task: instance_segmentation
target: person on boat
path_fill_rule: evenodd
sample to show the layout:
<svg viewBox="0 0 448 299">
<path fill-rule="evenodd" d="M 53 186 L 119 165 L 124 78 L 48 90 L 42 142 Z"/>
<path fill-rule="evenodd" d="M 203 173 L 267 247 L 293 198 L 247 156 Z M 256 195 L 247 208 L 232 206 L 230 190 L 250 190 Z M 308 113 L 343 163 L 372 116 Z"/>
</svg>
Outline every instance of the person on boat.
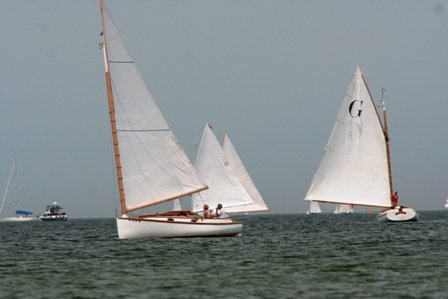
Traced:
<svg viewBox="0 0 448 299">
<path fill-rule="evenodd" d="M 214 217 L 219 218 L 228 218 L 228 216 L 226 210 L 224 210 L 222 204 L 218 204 L 216 210 L 216 216 Z"/>
<path fill-rule="evenodd" d="M 407 213 L 403 211 L 403 208 L 405 207 L 398 205 L 393 208 L 397 211 L 395 214 L 396 215 L 401 214 L 405 214 Z"/>
<path fill-rule="evenodd" d="M 398 205 L 398 201 L 399 197 L 396 191 L 392 196 L 392 206 L 394 207 Z"/>
<path fill-rule="evenodd" d="M 209 207 L 207 204 L 204 204 L 203 209 L 204 218 L 208 219 L 211 218 L 212 218 L 212 216 L 210 212 Z"/>
</svg>

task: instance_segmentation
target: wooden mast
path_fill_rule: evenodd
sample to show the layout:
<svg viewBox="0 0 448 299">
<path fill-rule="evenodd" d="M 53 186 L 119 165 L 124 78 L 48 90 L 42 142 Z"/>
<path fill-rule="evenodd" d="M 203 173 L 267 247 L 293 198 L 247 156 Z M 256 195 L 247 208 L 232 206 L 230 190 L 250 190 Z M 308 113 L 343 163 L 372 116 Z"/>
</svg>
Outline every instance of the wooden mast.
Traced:
<svg viewBox="0 0 448 299">
<path fill-rule="evenodd" d="M 390 194 L 391 198 L 393 194 L 392 171 L 391 165 L 390 150 L 390 146 L 388 133 L 387 118 L 386 107 L 385 109 L 384 93 L 385 89 L 383 87 L 382 89 L 382 104 L 383 114 L 384 128 L 384 132 L 386 144 L 386 148 L 387 160 L 388 167 L 389 183 Z"/>
<path fill-rule="evenodd" d="M 116 166 L 117 175 L 119 191 L 121 211 L 121 215 L 126 214 L 127 210 L 126 208 L 124 188 L 123 183 L 123 179 L 121 167 L 120 153 L 118 143 L 118 139 L 117 132 L 115 111 L 114 102 L 111 79 L 109 68 L 108 52 L 107 35 L 105 24 L 104 9 L 104 0 L 99 0 L 103 31 L 102 30 L 103 38 L 103 49 L 105 68 L 106 85 L 107 89 L 108 100 L 112 133 Z"/>
</svg>

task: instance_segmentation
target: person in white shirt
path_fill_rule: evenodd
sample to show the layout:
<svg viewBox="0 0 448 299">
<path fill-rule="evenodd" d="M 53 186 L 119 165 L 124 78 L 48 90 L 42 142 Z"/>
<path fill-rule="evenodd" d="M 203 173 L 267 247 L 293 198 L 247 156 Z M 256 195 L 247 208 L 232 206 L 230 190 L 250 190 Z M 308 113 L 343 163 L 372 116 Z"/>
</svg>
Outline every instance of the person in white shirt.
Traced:
<svg viewBox="0 0 448 299">
<path fill-rule="evenodd" d="M 218 204 L 217 208 L 216 209 L 216 216 L 214 217 L 219 218 L 228 218 L 227 212 L 223 209 L 222 204 Z"/>
</svg>

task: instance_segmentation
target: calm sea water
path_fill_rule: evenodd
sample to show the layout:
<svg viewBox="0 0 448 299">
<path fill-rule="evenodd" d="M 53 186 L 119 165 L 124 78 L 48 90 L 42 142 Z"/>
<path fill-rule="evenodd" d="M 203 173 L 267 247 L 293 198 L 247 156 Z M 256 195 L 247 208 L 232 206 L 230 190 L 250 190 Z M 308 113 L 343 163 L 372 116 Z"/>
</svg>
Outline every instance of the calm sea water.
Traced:
<svg viewBox="0 0 448 299">
<path fill-rule="evenodd" d="M 308 216 L 304 215 L 263 215 L 244 217 L 243 237 L 235 238 L 161 239 L 138 241 L 123 241 L 117 239 L 114 219 L 72 219 L 64 223 L 29 222 L 25 223 L 0 223 L 0 298 L 187 298 L 425 298 L 448 298 L 448 211 L 420 212 L 420 221 L 412 223 L 378 223 L 373 215 L 364 214 L 342 215 L 325 214 Z"/>
</svg>

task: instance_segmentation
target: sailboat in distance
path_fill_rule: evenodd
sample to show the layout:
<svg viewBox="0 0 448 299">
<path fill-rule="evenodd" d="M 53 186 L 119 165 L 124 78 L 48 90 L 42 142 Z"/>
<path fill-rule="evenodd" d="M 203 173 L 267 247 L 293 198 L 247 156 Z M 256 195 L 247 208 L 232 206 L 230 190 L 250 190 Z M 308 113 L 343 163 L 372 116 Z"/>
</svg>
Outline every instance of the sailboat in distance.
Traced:
<svg viewBox="0 0 448 299">
<path fill-rule="evenodd" d="M 102 24 L 102 48 L 104 57 L 106 84 L 115 157 L 121 213 L 116 219 L 119 239 L 131 239 L 169 237 L 235 236 L 241 233 L 242 223 L 229 219 L 203 219 L 191 211 L 175 211 L 150 215 L 144 214 L 143 209 L 199 192 L 208 188 L 197 176 L 194 168 L 153 99 L 126 47 L 120 34 L 102 0 L 99 0 Z"/>
<path fill-rule="evenodd" d="M 265 211 L 268 209 L 255 185 L 248 174 L 227 134 L 224 137 L 223 144 L 220 145 L 210 125 L 206 124 L 195 161 L 195 168 L 199 178 L 209 186 L 209 189 L 192 196 L 192 203 L 193 211 L 199 211 L 205 203 L 214 208 L 220 203 L 228 213 L 245 213 L 259 211 Z"/>
<path fill-rule="evenodd" d="M 389 143 L 386 112 L 384 102 L 384 96 L 382 103 L 383 109 L 384 127 L 381 122 L 370 92 L 359 66 L 355 72 L 351 83 L 348 88 L 325 149 L 324 154 L 304 200 L 341 204 L 378 207 L 386 209 L 378 215 L 378 220 L 399 221 L 418 220 L 418 215 L 413 209 L 394 205 L 391 198 L 393 193 L 392 176 L 389 149 Z"/>
<path fill-rule="evenodd" d="M 337 204 L 333 213 L 336 214 L 352 214 L 353 212 L 353 205 L 341 204 Z"/>
<path fill-rule="evenodd" d="M 223 150 L 226 157 L 231 164 L 235 175 L 250 196 L 253 203 L 244 206 L 241 210 L 241 212 L 257 212 L 268 211 L 269 209 L 255 184 L 250 176 L 238 154 L 232 142 L 228 133 L 225 133 L 223 138 L 222 145 Z"/>
<path fill-rule="evenodd" d="M 16 158 L 14 158 L 11 168 L 7 183 L 2 202 L 0 206 L 0 214 L 1 214 L 8 192 L 11 181 L 12 179 L 13 181 L 13 185 L 14 191 L 13 189 L 14 202 L 17 206 L 17 165 Z M 17 221 L 29 221 L 36 220 L 37 218 L 33 216 L 33 212 L 19 209 L 15 211 L 15 216 L 2 218 L 1 217 L 0 221 L 10 221 L 8 222 Z"/>
<path fill-rule="evenodd" d="M 309 204 L 309 208 L 307 210 L 307 215 L 313 214 L 317 214 L 322 212 L 322 211 L 318 202 L 312 201 L 310 201 Z"/>
</svg>

